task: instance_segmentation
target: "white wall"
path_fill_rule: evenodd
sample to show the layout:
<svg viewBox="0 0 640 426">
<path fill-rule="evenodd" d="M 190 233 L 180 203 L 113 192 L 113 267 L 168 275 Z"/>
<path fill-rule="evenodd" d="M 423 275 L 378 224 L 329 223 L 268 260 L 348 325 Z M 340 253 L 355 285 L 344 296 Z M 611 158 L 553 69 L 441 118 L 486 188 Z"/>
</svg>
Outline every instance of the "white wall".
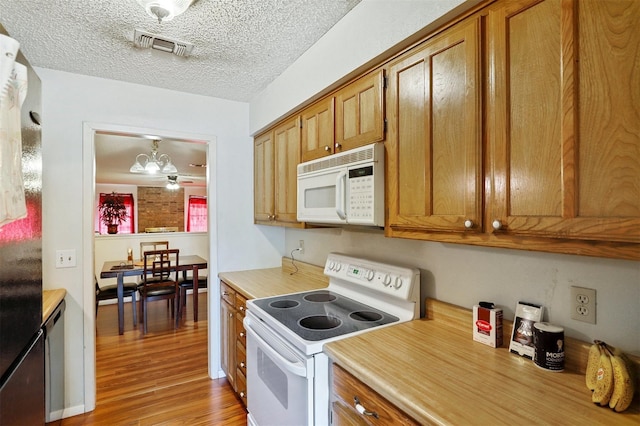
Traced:
<svg viewBox="0 0 640 426">
<path fill-rule="evenodd" d="M 93 202 L 91 190 L 85 191 L 85 181 L 93 188 L 92 166 L 84 167 L 84 150 L 93 150 L 91 146 L 83 146 L 83 122 L 104 123 L 165 131 L 215 136 L 216 141 L 215 166 L 216 174 L 209 177 L 209 188 L 217 197 L 217 230 L 209 229 L 212 236 L 217 234 L 217 241 L 211 241 L 210 262 L 209 275 L 216 276 L 218 271 L 272 266 L 279 263 L 284 241 L 283 231 L 279 229 L 261 229 L 253 225 L 253 145 L 249 133 L 247 104 L 95 78 L 36 67 L 43 89 L 43 132 L 42 137 L 43 181 L 43 284 L 45 289 L 65 288 L 67 292 L 65 359 L 66 374 L 65 417 L 92 409 L 95 383 L 84 379 L 94 377 L 92 324 L 94 320 L 92 304 L 84 301 L 92 298 L 86 291 L 93 292 L 93 282 L 84 278 L 93 276 L 93 260 L 91 253 L 83 251 L 86 239 L 93 239 L 93 229 L 83 229 L 84 204 Z M 54 260 L 56 249 L 76 249 L 78 267 L 56 270 Z M 218 338 L 210 337 L 210 353 L 216 361 L 209 371 L 216 376 L 219 362 Z M 215 288 L 209 292 L 212 301 L 210 315 L 215 318 L 219 316 L 218 292 Z M 213 334 L 218 332 L 218 327 L 210 327 Z"/>
<path fill-rule="evenodd" d="M 382 231 L 364 232 L 336 229 L 310 229 L 306 230 L 288 229 L 286 233 L 286 253 L 296 248 L 300 239 L 305 239 L 305 254 L 295 254 L 296 259 L 323 266 L 328 252 L 340 252 L 356 256 L 369 257 L 385 262 L 407 264 L 421 269 L 422 298 L 431 297 L 468 308 L 482 300 L 494 302 L 504 309 L 504 318 L 512 320 L 516 303 L 520 300 L 543 304 L 545 308 L 545 320 L 564 327 L 566 335 L 587 341 L 601 339 L 630 353 L 640 355 L 640 262 L 580 256 L 418 241 L 384 237 Z M 597 324 L 593 325 L 570 319 L 570 286 L 577 286 L 597 289 Z"/>
<path fill-rule="evenodd" d="M 293 64 L 251 101 L 250 126 L 252 134 L 274 121 L 353 71 L 369 62 L 411 35 L 426 27 L 435 28 L 450 19 L 442 16 L 450 14 L 456 15 L 478 3 L 481 0 L 362 0 L 341 20 Z"/>
</svg>

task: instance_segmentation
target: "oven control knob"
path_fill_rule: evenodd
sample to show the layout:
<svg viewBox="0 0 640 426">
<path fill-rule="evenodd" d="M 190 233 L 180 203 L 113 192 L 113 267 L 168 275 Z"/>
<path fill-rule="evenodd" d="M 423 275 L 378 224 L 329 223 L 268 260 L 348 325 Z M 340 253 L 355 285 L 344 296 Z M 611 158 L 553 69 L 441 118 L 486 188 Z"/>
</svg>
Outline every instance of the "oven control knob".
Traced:
<svg viewBox="0 0 640 426">
<path fill-rule="evenodd" d="M 368 281 L 372 281 L 375 275 L 375 272 L 373 270 L 369 270 L 366 275 L 366 277 Z"/>
<path fill-rule="evenodd" d="M 394 284 L 394 287 L 397 289 L 399 289 L 402 285 L 403 284 L 402 279 L 401 277 L 396 277 Z"/>
<path fill-rule="evenodd" d="M 385 274 L 384 278 L 383 279 L 383 283 L 385 287 L 390 285 L 391 283 L 391 276 L 389 274 Z"/>
</svg>

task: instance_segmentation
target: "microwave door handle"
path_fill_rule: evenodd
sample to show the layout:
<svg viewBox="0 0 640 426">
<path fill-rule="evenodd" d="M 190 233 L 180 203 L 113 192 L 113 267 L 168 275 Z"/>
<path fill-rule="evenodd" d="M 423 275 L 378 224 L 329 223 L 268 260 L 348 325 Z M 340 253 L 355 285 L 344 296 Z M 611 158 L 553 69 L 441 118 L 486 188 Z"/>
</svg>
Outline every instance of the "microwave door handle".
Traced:
<svg viewBox="0 0 640 426">
<path fill-rule="evenodd" d="M 340 172 L 336 178 L 336 213 L 342 220 L 346 220 L 345 205 L 346 181 L 346 172 Z"/>
</svg>

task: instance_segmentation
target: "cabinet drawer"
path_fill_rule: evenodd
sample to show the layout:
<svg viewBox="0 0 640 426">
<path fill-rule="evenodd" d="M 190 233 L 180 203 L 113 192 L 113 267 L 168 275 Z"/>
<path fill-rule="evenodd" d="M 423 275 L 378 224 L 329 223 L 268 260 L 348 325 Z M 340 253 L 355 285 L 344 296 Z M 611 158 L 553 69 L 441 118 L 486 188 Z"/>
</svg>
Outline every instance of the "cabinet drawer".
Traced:
<svg viewBox="0 0 640 426">
<path fill-rule="evenodd" d="M 237 341 L 236 346 L 236 366 L 238 370 L 242 372 L 242 374 L 246 376 L 246 350 L 244 345 L 239 341 Z"/>
<path fill-rule="evenodd" d="M 391 403 L 337 365 L 333 364 L 333 391 L 334 407 L 338 401 L 338 406 L 344 408 L 349 407 L 352 413 L 356 413 L 363 421 L 363 424 L 377 425 L 388 424 L 417 425 L 419 424 Z M 355 398 L 367 412 L 375 413 L 378 416 L 360 414 L 355 407 Z M 354 424 L 350 422 L 346 424 Z"/>
<path fill-rule="evenodd" d="M 231 306 L 235 306 L 235 304 L 236 292 L 228 285 L 223 281 L 220 282 L 221 287 L 220 290 L 221 298 L 231 305 Z"/>
<path fill-rule="evenodd" d="M 247 400 L 247 394 L 246 377 L 240 369 L 236 369 L 236 386 L 237 394 L 240 398 L 245 406 L 246 408 Z"/>
<path fill-rule="evenodd" d="M 246 346 L 246 333 L 243 324 L 243 319 L 240 315 L 236 315 L 236 323 L 235 325 L 236 339 L 244 345 Z"/>
<path fill-rule="evenodd" d="M 236 292 L 235 297 L 235 307 L 238 313 L 243 318 L 246 310 L 246 306 L 247 298 L 246 298 L 241 294 Z"/>
</svg>

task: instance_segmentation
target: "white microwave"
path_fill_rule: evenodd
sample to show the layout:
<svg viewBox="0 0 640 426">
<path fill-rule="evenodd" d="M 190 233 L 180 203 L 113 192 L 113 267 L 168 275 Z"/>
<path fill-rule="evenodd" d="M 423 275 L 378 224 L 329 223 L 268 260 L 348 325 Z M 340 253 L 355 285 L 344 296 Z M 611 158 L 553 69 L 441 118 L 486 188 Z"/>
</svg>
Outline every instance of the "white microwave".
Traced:
<svg viewBox="0 0 640 426">
<path fill-rule="evenodd" d="M 345 224 L 384 227 L 384 143 L 375 143 L 323 158 L 301 163 L 297 167 L 297 221 L 313 223 Z"/>
</svg>

